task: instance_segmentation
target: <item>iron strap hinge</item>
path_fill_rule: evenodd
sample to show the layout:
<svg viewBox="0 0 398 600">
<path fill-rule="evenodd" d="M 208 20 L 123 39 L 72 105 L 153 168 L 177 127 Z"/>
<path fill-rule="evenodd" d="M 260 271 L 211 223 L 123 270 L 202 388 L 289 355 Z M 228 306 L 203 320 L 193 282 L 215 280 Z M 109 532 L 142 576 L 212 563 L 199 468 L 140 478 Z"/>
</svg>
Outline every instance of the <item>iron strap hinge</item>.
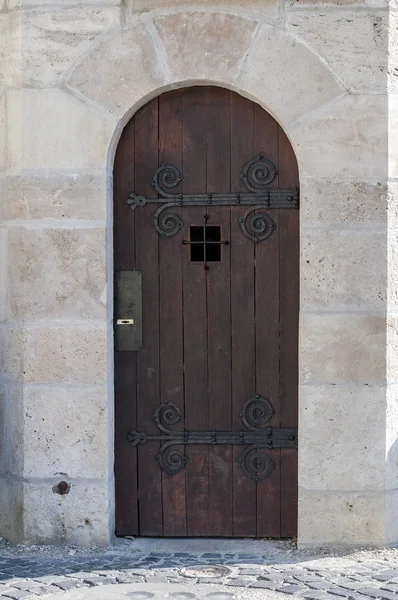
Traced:
<svg viewBox="0 0 398 600">
<path fill-rule="evenodd" d="M 128 440 L 132 447 L 155 441 L 162 443 L 157 457 L 160 467 L 170 475 L 175 475 L 184 469 L 188 461 L 185 451 L 185 446 L 196 444 L 211 445 L 226 444 L 247 446 L 242 455 L 238 457 L 238 461 L 246 475 L 256 483 L 268 477 L 274 469 L 276 465 L 269 455 L 262 450 L 269 450 L 285 448 L 295 449 L 298 445 L 298 433 L 296 428 L 285 428 L 263 427 L 271 419 L 275 412 L 269 400 L 258 394 L 245 403 L 239 413 L 247 429 L 246 431 L 191 431 L 170 429 L 182 420 L 184 416 L 179 406 L 173 403 L 165 402 L 158 407 L 152 417 L 161 433 L 157 435 L 152 435 L 132 429 L 128 433 Z M 184 451 L 182 452 L 177 446 L 184 446 Z"/>
</svg>

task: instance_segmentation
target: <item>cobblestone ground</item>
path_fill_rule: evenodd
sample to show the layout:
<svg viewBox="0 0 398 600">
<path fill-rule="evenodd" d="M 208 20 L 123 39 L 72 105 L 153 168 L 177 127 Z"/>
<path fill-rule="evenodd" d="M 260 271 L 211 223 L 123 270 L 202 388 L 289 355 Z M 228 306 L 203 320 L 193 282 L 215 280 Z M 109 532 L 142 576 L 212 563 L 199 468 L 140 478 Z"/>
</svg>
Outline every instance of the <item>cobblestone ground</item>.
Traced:
<svg viewBox="0 0 398 600">
<path fill-rule="evenodd" d="M 291 542 L 254 541 L 178 540 L 128 540 L 122 539 L 105 550 L 94 549 L 83 551 L 75 548 L 25 547 L 13 547 L 6 543 L 0 544 L 0 597 L 16 600 L 41 597 L 59 592 L 61 600 L 63 592 L 77 588 L 87 588 L 110 584 L 131 584 L 138 583 L 143 585 L 176 584 L 187 587 L 197 584 L 222 586 L 223 590 L 238 589 L 273 591 L 288 595 L 294 595 L 311 600 L 329 600 L 336 599 L 364 600 L 369 599 L 398 600 L 398 549 L 371 551 L 364 550 L 349 554 L 312 554 L 308 551 L 298 551 Z"/>
</svg>

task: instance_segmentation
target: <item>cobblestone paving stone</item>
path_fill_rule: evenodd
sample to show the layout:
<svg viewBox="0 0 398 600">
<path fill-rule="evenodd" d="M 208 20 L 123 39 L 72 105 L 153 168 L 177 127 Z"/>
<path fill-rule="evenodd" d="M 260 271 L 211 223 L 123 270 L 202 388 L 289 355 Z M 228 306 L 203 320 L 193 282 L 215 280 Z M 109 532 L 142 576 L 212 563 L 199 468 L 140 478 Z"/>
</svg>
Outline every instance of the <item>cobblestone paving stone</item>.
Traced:
<svg viewBox="0 0 398 600">
<path fill-rule="evenodd" d="M 216 584 L 231 588 L 242 588 L 273 591 L 310 600 L 364 600 L 368 599 L 398 600 L 398 549 L 371 552 L 366 551 L 348 555 L 304 555 L 286 542 L 267 542 L 267 553 L 211 552 L 175 552 L 156 551 L 156 540 L 152 540 L 152 550 L 137 548 L 133 544 L 116 544 L 108 549 L 85 552 L 75 549 L 62 551 L 58 549 L 41 551 L 38 546 L 34 549 L 15 547 L 3 543 L 0 547 L 0 598 L 16 600 L 36 598 L 77 588 L 88 588 L 102 585 L 139 583 L 144 584 L 172 583 L 177 584 Z M 273 553 L 272 548 L 282 548 L 288 551 Z"/>
</svg>

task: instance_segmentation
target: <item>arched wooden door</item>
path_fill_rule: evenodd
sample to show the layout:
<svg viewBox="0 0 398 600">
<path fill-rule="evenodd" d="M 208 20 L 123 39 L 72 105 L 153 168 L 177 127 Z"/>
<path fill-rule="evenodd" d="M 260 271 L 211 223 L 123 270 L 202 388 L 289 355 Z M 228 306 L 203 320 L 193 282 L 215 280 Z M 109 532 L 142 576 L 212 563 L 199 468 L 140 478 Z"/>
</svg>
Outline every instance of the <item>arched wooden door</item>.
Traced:
<svg viewBox="0 0 398 600">
<path fill-rule="evenodd" d="M 299 256 L 298 169 L 292 147 L 278 123 L 259 106 L 230 91 L 214 87 L 193 87 L 164 94 L 144 106 L 126 126 L 117 149 L 114 172 L 115 326 L 116 462 L 116 531 L 118 535 L 169 536 L 288 537 L 296 535 L 297 511 L 297 435 Z"/>
</svg>

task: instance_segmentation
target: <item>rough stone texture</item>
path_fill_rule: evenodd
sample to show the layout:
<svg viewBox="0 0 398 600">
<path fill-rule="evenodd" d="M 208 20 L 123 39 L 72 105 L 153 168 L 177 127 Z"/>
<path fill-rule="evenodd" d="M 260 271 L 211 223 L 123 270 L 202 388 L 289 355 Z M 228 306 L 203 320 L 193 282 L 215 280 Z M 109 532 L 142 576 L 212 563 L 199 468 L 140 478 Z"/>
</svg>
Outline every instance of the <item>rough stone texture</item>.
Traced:
<svg viewBox="0 0 398 600">
<path fill-rule="evenodd" d="M 334 310 L 339 311 L 356 310 L 381 313 L 386 309 L 387 279 L 387 253 L 385 232 L 376 233 L 374 224 L 373 231 L 358 228 L 354 230 L 347 229 L 337 230 L 313 229 L 306 231 L 301 250 L 301 305 L 304 310 Z"/>
<path fill-rule="evenodd" d="M 375 11 L 361 13 L 347 10 L 329 11 L 314 8 L 311 12 L 300 12 L 296 10 L 287 12 L 287 21 L 288 29 L 295 35 L 304 40 L 324 58 L 349 91 L 366 94 L 385 93 L 387 78 L 388 54 L 388 13 L 384 11 L 379 13 Z"/>
<path fill-rule="evenodd" d="M 384 95 L 354 96 L 346 95 L 334 103 L 310 114 L 308 118 L 303 119 L 291 125 L 290 131 L 296 143 L 296 150 L 302 175 L 317 179 L 352 180 L 374 183 L 384 183 L 387 178 L 387 156 L 388 152 L 385 140 L 388 136 L 387 99 Z"/>
<path fill-rule="evenodd" d="M 300 327 L 301 378 L 303 383 L 323 383 L 334 385 L 338 383 L 352 383 L 365 385 L 384 384 L 386 375 L 385 351 L 386 345 L 386 320 L 384 316 L 349 314 L 330 314 L 302 313 Z"/>
<path fill-rule="evenodd" d="M 10 175 L 0 178 L 0 191 L 3 201 L 0 205 L 0 220 L 29 219 L 81 219 L 105 221 L 106 217 L 106 201 L 107 187 L 106 174 L 102 172 L 87 172 L 76 170 L 69 173 L 59 172 L 40 174 L 26 174 Z"/>
<path fill-rule="evenodd" d="M 343 89 L 332 72 L 311 50 L 294 36 L 264 23 L 259 30 L 254 40 L 237 81 L 237 86 L 259 100 L 264 99 L 263 106 L 269 111 L 285 126 L 290 122 L 300 117 L 330 101 L 342 94 Z M 296 68 L 300 63 L 300 69 Z"/>
<path fill-rule="evenodd" d="M 9 163 L 10 168 L 42 169 L 69 168 L 94 168 L 106 165 L 108 148 L 114 127 L 113 123 L 92 110 L 81 101 L 62 91 L 56 89 L 52 90 L 24 89 L 10 91 L 7 96 L 8 115 Z"/>
<path fill-rule="evenodd" d="M 26 10 L 23 15 L 24 42 L 22 48 L 23 74 L 23 84 L 44 87 L 58 84 L 69 67 L 71 67 L 74 61 L 86 51 L 97 37 L 111 27 L 119 24 L 119 7 L 86 7 L 82 6 L 66 7 L 55 11 L 51 8 L 43 7 Z"/>
<path fill-rule="evenodd" d="M 23 436 L 25 447 L 29 449 L 25 454 L 22 475 L 26 478 L 39 478 L 54 477 L 58 474 L 64 474 L 69 478 L 103 478 L 107 476 L 108 462 L 108 451 L 106 419 L 102 418 L 107 411 L 107 386 L 72 386 L 66 388 L 59 386 L 28 386 L 24 388 L 23 399 L 24 431 Z"/>
<path fill-rule="evenodd" d="M 122 128 L 132 114 L 157 94 L 177 86 L 209 83 L 234 89 L 269 110 L 284 127 L 299 161 L 301 184 L 300 463 L 299 544 L 378 544 L 398 542 L 398 425 L 397 396 L 398 374 L 398 183 L 398 126 L 396 1 L 378 0 L 253 0 L 186 3 L 182 0 L 108 0 L 78 3 L 73 0 L 0 0 L 0 128 L 5 119 L 4 135 L 0 133 L 0 393 L 0 415 L 5 415 L 0 437 L 0 533 L 13 541 L 103 543 L 109 539 L 113 517 L 113 416 L 112 255 L 112 159 Z M 270 585 L 292 591 L 298 580 L 291 573 L 271 581 L 237 571 L 232 574 L 239 585 Z M 61 478 L 70 478 L 71 492 L 61 497 L 52 490 Z M 324 588 L 306 586 L 307 597 L 325 597 Z"/>
<path fill-rule="evenodd" d="M 9 274 L 10 284 L 9 289 L 11 318 L 56 318 L 71 319 L 80 318 L 92 320 L 106 318 L 106 284 L 105 229 L 92 228 L 34 229 L 19 227 L 12 227 L 9 232 Z"/>
<path fill-rule="evenodd" d="M 109 540 L 110 530 L 110 522 L 103 516 L 109 514 L 109 484 L 105 481 L 92 479 L 84 481 L 67 478 L 71 488 L 68 494 L 62 495 L 54 493 L 52 488 L 61 480 L 65 479 L 64 474 L 53 477 L 51 481 L 24 483 L 22 493 L 24 512 L 24 537 L 27 543 L 47 543 L 52 539 L 56 539 L 60 542 L 90 546 L 94 543 L 105 544 Z"/>
<path fill-rule="evenodd" d="M 144 104 L 143 97 L 162 85 L 165 80 L 164 65 L 157 49 L 146 26 L 146 22 L 141 20 L 135 20 L 128 29 L 119 30 L 99 44 L 94 51 L 81 60 L 69 80 L 68 85 L 119 116 L 124 115 L 137 102 Z M 116 88 L 119 93 L 114 94 Z"/>
<path fill-rule="evenodd" d="M 42 324 L 37 326 L 26 329 L 26 337 L 24 357 L 24 381 L 31 383 L 85 383 L 94 384 L 107 383 L 107 330 L 105 326 L 97 327 L 88 325 L 57 327 L 55 324 L 52 328 Z"/>
</svg>

